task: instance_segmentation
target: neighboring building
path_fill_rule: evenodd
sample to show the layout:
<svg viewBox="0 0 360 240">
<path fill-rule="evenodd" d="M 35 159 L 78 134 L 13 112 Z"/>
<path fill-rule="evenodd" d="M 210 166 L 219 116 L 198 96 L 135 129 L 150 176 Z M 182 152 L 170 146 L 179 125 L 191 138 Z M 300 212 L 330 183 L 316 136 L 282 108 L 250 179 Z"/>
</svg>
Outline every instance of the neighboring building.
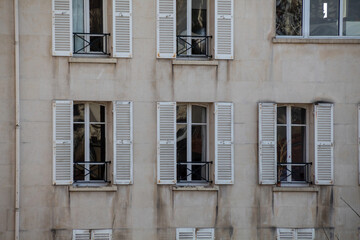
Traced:
<svg viewBox="0 0 360 240">
<path fill-rule="evenodd" d="M 0 5 L 0 122 L 0 239 L 87 239 L 161 240 L 208 239 L 226 240 L 259 239 L 359 239 L 360 219 L 355 212 L 360 210 L 359 162 L 360 44 L 360 4 L 358 0 L 89 0 L 1 0 Z M 16 47 L 16 26 L 19 26 L 19 52 Z"/>
</svg>

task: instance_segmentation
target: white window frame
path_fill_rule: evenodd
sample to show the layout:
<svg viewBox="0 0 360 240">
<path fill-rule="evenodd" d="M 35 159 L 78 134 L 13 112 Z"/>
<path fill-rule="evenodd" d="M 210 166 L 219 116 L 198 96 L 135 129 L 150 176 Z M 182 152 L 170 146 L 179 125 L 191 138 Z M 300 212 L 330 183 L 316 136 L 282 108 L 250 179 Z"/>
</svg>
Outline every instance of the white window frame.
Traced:
<svg viewBox="0 0 360 240">
<path fill-rule="evenodd" d="M 105 125 L 105 161 L 106 163 L 107 157 L 107 151 L 108 145 L 107 141 L 108 137 L 107 128 L 108 130 L 107 121 L 107 104 L 102 102 L 78 102 L 76 101 L 72 104 L 84 104 L 84 122 L 77 122 L 73 121 L 72 126 L 73 128 L 75 124 L 83 124 L 84 126 L 84 136 L 85 142 L 84 151 L 85 149 L 84 156 L 84 162 L 90 162 L 90 144 L 89 140 L 90 132 L 90 124 L 98 124 Z M 103 122 L 90 122 L 90 110 L 89 108 L 90 104 L 97 104 L 105 107 L 105 121 Z M 74 181 L 73 185 L 78 185 L 87 186 L 107 184 L 108 183 L 99 182 L 95 180 L 90 180 L 90 175 L 86 175 L 84 181 L 86 182 L 82 182 L 82 180 L 78 180 L 76 183 Z M 89 169 L 90 165 L 85 163 L 84 168 Z M 73 167 L 74 168 L 75 159 L 74 158 Z M 107 167 L 105 163 L 105 169 Z M 108 172 L 108 169 L 104 170 Z M 73 138 L 74 140 L 74 135 Z"/>
<path fill-rule="evenodd" d="M 187 119 L 186 123 L 178 123 L 176 122 L 176 126 L 179 125 L 184 125 L 186 124 L 187 130 L 187 162 L 192 162 L 191 149 L 191 133 L 192 128 L 190 128 L 194 125 L 199 126 L 206 126 L 206 162 L 209 162 L 209 105 L 207 104 L 191 103 L 176 103 L 176 106 L 183 105 L 185 105 L 187 109 Z M 192 123 L 192 106 L 196 106 L 205 107 L 206 109 L 206 123 Z M 176 178 L 177 185 L 207 185 L 208 183 L 195 182 L 187 183 L 179 183 Z M 187 171 L 188 176 L 187 177 L 187 181 L 192 181 L 191 177 L 192 177 L 190 173 L 192 168 L 191 164 L 187 164 L 187 169 L 191 169 Z M 177 120 L 177 111 L 176 113 L 176 118 Z M 211 175 L 209 172 L 209 179 Z M 177 165 L 176 170 L 176 172 L 178 167 Z M 176 165 L 177 163 L 177 158 L 176 160 Z"/>
<path fill-rule="evenodd" d="M 319 39 L 360 39 L 360 36 L 344 36 L 343 33 L 343 12 L 344 0 L 338 0 L 339 2 L 339 14 L 338 25 L 339 35 L 335 36 L 310 36 L 310 1 L 312 0 L 303 0 L 302 19 L 302 33 L 300 36 L 286 35 L 276 35 L 275 31 L 276 38 L 298 38 Z M 276 20 L 275 23 L 276 25 Z"/>
<path fill-rule="evenodd" d="M 277 104 L 277 108 L 282 107 L 286 107 L 286 124 L 278 124 L 277 121 L 277 115 L 276 118 L 276 134 L 278 130 L 278 126 L 286 126 L 287 144 L 287 163 L 291 163 L 292 162 L 291 141 L 292 140 L 291 133 L 291 127 L 294 126 L 305 126 L 306 130 L 306 134 L 305 138 L 306 140 L 305 149 L 306 147 L 305 163 L 309 163 L 309 134 L 310 110 L 310 106 L 305 105 L 291 104 Z M 296 107 L 305 109 L 306 110 L 306 114 L 305 121 L 306 119 L 306 124 L 292 124 L 291 121 L 291 109 L 292 107 Z M 292 181 L 291 179 L 291 175 L 287 177 L 287 181 L 285 182 L 281 182 L 281 186 L 298 186 L 309 185 L 308 183 L 304 182 Z M 291 172 L 291 166 L 287 167 Z M 276 159 L 276 164 L 278 164 L 278 159 Z"/>
</svg>

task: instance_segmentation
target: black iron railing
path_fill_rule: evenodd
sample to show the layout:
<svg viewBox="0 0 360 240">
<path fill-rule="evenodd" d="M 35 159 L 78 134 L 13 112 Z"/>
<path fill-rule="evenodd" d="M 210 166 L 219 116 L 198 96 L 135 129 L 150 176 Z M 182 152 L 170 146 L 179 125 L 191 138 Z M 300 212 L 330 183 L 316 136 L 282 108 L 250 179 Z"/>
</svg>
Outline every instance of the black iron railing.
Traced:
<svg viewBox="0 0 360 240">
<path fill-rule="evenodd" d="M 111 55 L 108 51 L 108 41 L 110 34 L 111 33 L 100 33 L 96 34 L 92 33 L 82 33 L 74 32 L 73 35 L 73 49 L 74 49 L 73 53 L 76 54 L 100 55 Z"/>
<path fill-rule="evenodd" d="M 108 176 L 108 165 L 112 162 L 108 161 L 110 162 L 75 162 L 73 163 L 74 169 L 74 182 L 89 183 L 110 183 Z"/>
<path fill-rule="evenodd" d="M 211 183 L 210 178 L 210 164 L 212 164 L 212 162 L 178 162 L 177 165 L 177 182 L 180 183 Z"/>
<path fill-rule="evenodd" d="M 279 163 L 277 164 L 278 174 L 278 183 L 311 183 L 311 167 L 312 163 Z"/>
<path fill-rule="evenodd" d="M 210 40 L 213 36 L 199 36 L 181 35 L 177 35 L 177 57 L 183 57 L 210 58 L 212 57 L 210 51 Z"/>
</svg>

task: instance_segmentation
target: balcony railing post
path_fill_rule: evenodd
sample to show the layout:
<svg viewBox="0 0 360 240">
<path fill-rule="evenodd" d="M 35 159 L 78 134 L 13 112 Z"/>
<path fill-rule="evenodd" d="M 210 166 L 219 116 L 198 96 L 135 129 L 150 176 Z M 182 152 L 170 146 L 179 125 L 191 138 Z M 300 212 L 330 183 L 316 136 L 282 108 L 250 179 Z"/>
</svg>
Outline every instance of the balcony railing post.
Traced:
<svg viewBox="0 0 360 240">
<path fill-rule="evenodd" d="M 311 183 L 311 167 L 312 163 L 279 163 L 277 164 L 278 168 L 278 182 L 281 183 L 281 182 L 286 183 Z M 302 172 L 303 172 L 304 175 L 302 179 L 294 179 L 291 177 L 296 176 L 301 176 Z M 298 171 L 302 167 L 303 171 Z M 293 170 L 295 169 L 299 169 L 297 170 Z M 297 175 L 294 174 L 296 173 Z"/>
<path fill-rule="evenodd" d="M 110 181 L 108 178 L 108 166 L 111 162 L 107 161 L 109 162 L 75 162 L 73 163 L 74 169 L 74 181 L 75 183 L 79 182 L 84 183 L 96 183 L 100 182 L 105 183 L 109 183 Z M 80 175 L 76 175 L 76 170 L 84 171 L 83 172 L 83 179 L 80 180 L 76 178 Z M 94 180 L 90 179 L 90 177 L 95 174 L 95 177 L 100 178 Z M 92 166 L 99 166 L 100 168 L 100 172 L 99 174 L 99 168 L 92 168 Z M 90 176 L 88 181 L 87 179 L 86 181 L 86 176 Z M 101 170 L 101 166 L 105 167 L 103 168 L 105 169 Z M 98 173 L 94 173 L 97 169 Z M 80 166 L 84 166 L 81 169 Z"/>
<path fill-rule="evenodd" d="M 212 36 L 199 36 L 181 35 L 177 35 L 176 45 L 177 49 L 176 52 L 178 57 L 186 57 L 207 58 L 211 58 L 210 53 L 210 42 L 209 38 L 212 38 Z M 196 49 L 196 48 L 200 49 L 200 53 L 194 53 L 194 49 Z M 205 46 L 202 47 L 203 43 Z M 181 49 L 179 48 L 182 47 Z"/>
<path fill-rule="evenodd" d="M 74 48 L 73 51 L 74 54 L 79 54 L 98 55 L 110 55 L 108 47 L 108 39 L 109 33 L 80 33 L 74 32 L 73 35 Z M 91 47 L 95 45 L 96 43 L 100 43 L 101 48 L 96 51 L 91 51 Z M 82 43 L 80 48 L 76 50 L 76 41 L 80 41 Z"/>
</svg>

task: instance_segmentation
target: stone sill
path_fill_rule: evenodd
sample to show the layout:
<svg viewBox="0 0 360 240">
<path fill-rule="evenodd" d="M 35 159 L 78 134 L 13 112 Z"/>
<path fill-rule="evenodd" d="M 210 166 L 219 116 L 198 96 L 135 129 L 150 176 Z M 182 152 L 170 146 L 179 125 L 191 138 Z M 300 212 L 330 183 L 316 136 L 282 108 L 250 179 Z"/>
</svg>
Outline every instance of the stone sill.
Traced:
<svg viewBox="0 0 360 240">
<path fill-rule="evenodd" d="M 109 58 L 89 57 L 69 57 L 68 63 L 89 63 L 106 64 L 115 64 L 117 63 L 117 59 L 115 58 Z"/>
<path fill-rule="evenodd" d="M 117 186 L 108 186 L 90 187 L 85 187 L 80 186 L 78 187 L 70 186 L 69 188 L 69 192 L 116 192 L 117 190 Z"/>
<path fill-rule="evenodd" d="M 204 186 L 173 186 L 172 189 L 174 191 L 219 191 L 219 187 L 217 186 L 212 187 Z"/>
<path fill-rule="evenodd" d="M 315 186 L 313 187 L 273 187 L 273 192 L 317 192 L 319 191 L 319 187 Z"/>
<path fill-rule="evenodd" d="M 175 65 L 191 65 L 208 66 L 218 66 L 218 61 L 210 60 L 172 60 L 172 64 Z"/>
<path fill-rule="evenodd" d="M 360 44 L 360 39 L 356 39 L 332 38 L 278 38 L 274 37 L 271 41 L 275 44 Z"/>
</svg>

